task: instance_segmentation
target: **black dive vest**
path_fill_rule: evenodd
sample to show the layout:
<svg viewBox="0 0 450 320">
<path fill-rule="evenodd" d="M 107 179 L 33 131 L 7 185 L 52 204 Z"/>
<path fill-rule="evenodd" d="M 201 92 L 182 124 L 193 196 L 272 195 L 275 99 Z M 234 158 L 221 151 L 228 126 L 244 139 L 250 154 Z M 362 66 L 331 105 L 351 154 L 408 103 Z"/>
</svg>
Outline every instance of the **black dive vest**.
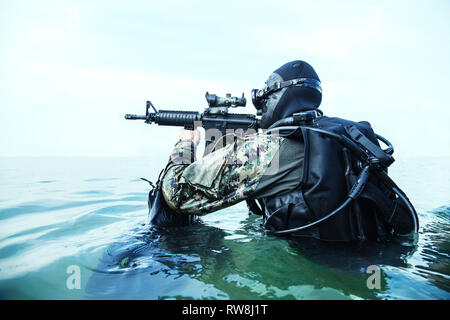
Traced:
<svg viewBox="0 0 450 320">
<path fill-rule="evenodd" d="M 393 160 L 383 167 L 373 168 L 378 165 L 376 157 L 372 157 L 373 164 L 366 170 L 367 180 L 361 190 L 353 192 L 364 166 L 363 159 L 350 148 L 336 139 L 316 131 L 308 130 L 308 126 L 292 131 L 285 137 L 289 139 L 301 139 L 304 143 L 305 150 L 302 179 L 297 188 L 290 192 L 260 199 L 264 214 L 263 226 L 266 230 L 274 232 L 301 227 L 315 222 L 324 217 L 337 208 L 347 199 L 349 194 L 353 194 L 350 204 L 332 216 L 313 226 L 303 230 L 290 233 L 295 236 L 307 236 L 328 241 L 381 240 L 387 239 L 394 233 L 405 234 L 417 231 L 418 225 L 417 216 L 412 206 L 404 194 L 387 176 L 387 167 Z M 362 155 L 374 153 L 383 156 L 377 137 L 368 122 L 354 122 L 338 118 L 318 117 L 309 127 L 320 129 L 346 138 L 362 149 Z"/>
</svg>

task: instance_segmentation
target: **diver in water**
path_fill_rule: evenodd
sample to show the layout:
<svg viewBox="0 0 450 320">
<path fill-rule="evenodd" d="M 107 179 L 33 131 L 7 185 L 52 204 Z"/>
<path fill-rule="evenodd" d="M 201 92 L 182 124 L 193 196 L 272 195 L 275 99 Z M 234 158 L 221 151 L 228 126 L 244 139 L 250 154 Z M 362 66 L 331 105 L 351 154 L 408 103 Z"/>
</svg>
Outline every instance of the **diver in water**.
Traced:
<svg viewBox="0 0 450 320">
<path fill-rule="evenodd" d="M 418 219 L 414 208 L 406 196 L 387 174 L 387 168 L 393 161 L 393 147 L 387 140 L 375 133 L 368 122 L 355 122 L 334 117 L 326 117 L 319 108 L 322 98 L 321 81 L 312 66 L 303 61 L 297 60 L 283 65 L 270 75 L 263 90 L 252 90 L 253 103 L 261 116 L 261 132 L 244 136 L 200 159 L 195 160 L 195 151 L 200 139 L 198 131 L 181 130 L 169 161 L 156 186 L 149 194 L 150 224 L 157 226 L 189 223 L 193 217 L 203 215 L 235 204 L 245 200 L 251 213 L 262 215 L 262 229 L 279 236 L 310 237 L 326 241 L 340 242 L 374 240 L 387 241 L 395 235 L 411 235 L 418 231 Z M 378 139 L 387 145 L 388 149 L 381 149 Z"/>
</svg>

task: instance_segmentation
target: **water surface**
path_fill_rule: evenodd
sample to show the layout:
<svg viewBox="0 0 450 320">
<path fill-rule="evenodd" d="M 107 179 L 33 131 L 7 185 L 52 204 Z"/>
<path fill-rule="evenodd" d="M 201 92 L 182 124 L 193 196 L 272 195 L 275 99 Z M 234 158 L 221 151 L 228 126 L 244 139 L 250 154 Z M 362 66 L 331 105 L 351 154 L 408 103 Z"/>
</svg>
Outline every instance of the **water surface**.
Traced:
<svg viewBox="0 0 450 320">
<path fill-rule="evenodd" d="M 117 158 L 2 158 L 0 164 L 0 298 L 7 299 L 450 299 L 450 293 L 450 164 L 450 159 L 410 159 L 396 162 L 389 173 L 409 196 L 419 213 L 421 227 L 416 242 L 398 240 L 388 245 L 337 246 L 295 241 L 268 235 L 261 231 L 259 216 L 249 216 L 244 203 L 207 215 L 198 224 L 153 232 L 146 225 L 148 184 L 138 178 L 145 177 L 154 180 L 164 164 L 147 159 Z M 369 289 L 367 284 L 370 274 L 365 272 L 370 265 L 378 266 L 381 271 L 380 288 Z M 71 265 L 80 268 L 81 289 L 70 289 L 67 282 Z"/>
</svg>

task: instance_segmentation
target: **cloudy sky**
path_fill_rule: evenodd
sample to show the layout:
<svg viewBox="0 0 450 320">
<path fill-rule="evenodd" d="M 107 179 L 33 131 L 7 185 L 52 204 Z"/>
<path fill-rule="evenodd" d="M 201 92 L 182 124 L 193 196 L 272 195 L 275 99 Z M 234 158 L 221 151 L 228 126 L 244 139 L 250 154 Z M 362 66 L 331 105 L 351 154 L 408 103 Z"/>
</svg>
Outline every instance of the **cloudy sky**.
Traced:
<svg viewBox="0 0 450 320">
<path fill-rule="evenodd" d="M 307 61 L 314 66 L 322 81 L 324 96 L 321 108 L 327 115 L 369 121 L 377 132 L 393 141 L 397 156 L 450 156 L 450 88 L 450 2 L 446 0 L 402 1 L 188 1 L 41 1 L 0 0 L 0 156 L 167 156 L 173 145 L 174 129 L 148 126 L 143 123 L 123 120 L 124 113 L 144 113 L 145 100 L 151 100 L 157 108 L 202 111 L 206 106 L 204 92 L 239 95 L 244 92 L 249 99 L 251 89 L 262 87 L 270 73 L 286 62 L 299 59 Z M 250 101 L 245 112 L 255 112 Z"/>
</svg>

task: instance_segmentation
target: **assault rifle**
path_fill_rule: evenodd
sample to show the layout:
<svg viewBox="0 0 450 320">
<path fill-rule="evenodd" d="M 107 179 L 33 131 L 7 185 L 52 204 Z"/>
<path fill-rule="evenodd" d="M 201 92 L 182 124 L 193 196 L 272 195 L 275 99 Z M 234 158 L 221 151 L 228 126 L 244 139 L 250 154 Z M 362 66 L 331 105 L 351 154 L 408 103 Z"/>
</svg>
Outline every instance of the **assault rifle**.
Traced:
<svg viewBox="0 0 450 320">
<path fill-rule="evenodd" d="M 193 130 L 201 125 L 205 130 L 205 138 L 206 142 L 205 155 L 209 151 L 208 147 L 213 147 L 212 143 L 231 131 L 242 134 L 250 129 L 256 132 L 260 126 L 260 120 L 254 114 L 243 114 L 229 113 L 229 108 L 245 107 L 246 103 L 246 99 L 242 93 L 242 97 L 233 97 L 229 93 L 224 97 L 220 97 L 214 94 L 210 94 L 206 92 L 205 96 L 208 106 L 203 113 L 191 111 L 157 110 L 149 100 L 146 104 L 146 111 L 145 115 L 126 114 L 124 119 L 131 120 L 145 120 L 145 123 L 151 124 L 153 123 L 164 126 L 178 126 L 183 127 L 188 130 Z M 151 112 L 151 107 L 154 112 Z"/>
</svg>

